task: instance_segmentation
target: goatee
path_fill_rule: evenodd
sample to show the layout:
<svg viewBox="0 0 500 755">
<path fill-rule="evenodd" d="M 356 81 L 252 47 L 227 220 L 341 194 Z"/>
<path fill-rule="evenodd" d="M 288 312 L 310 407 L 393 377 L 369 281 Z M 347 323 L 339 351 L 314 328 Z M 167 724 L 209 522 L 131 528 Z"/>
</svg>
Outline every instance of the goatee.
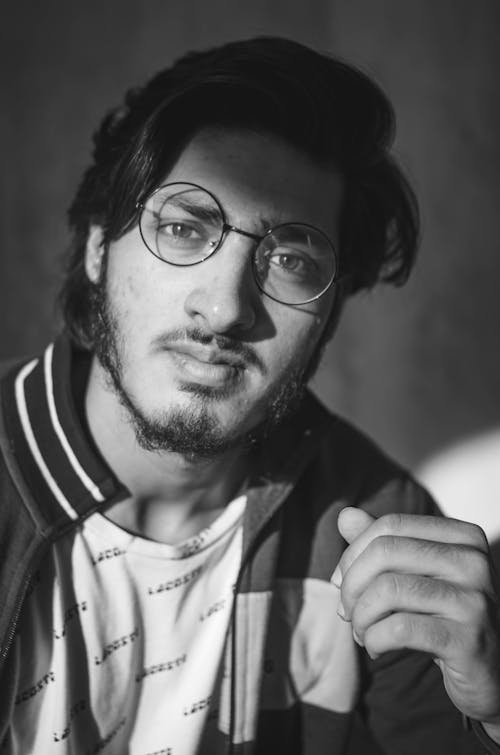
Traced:
<svg viewBox="0 0 500 755">
<path fill-rule="evenodd" d="M 284 377 L 269 388 L 256 409 L 265 418 L 249 431 L 242 432 L 225 430 L 220 424 L 212 408 L 216 402 L 221 400 L 220 392 L 208 389 L 204 386 L 189 385 L 184 387 L 185 391 L 195 395 L 197 400 L 188 408 L 173 408 L 148 416 L 143 412 L 130 392 L 125 388 L 123 358 L 126 348 L 125 337 L 120 328 L 118 319 L 112 310 L 106 290 L 106 275 L 104 270 L 101 280 L 94 288 L 92 306 L 93 311 L 92 326 L 93 350 L 106 373 L 109 386 L 118 398 L 134 431 L 137 442 L 144 450 L 159 452 L 165 451 L 174 452 L 193 460 L 212 459 L 237 446 L 251 447 L 263 442 L 270 432 L 296 410 L 303 396 L 306 383 L 306 366 L 298 362 L 289 366 Z"/>
</svg>

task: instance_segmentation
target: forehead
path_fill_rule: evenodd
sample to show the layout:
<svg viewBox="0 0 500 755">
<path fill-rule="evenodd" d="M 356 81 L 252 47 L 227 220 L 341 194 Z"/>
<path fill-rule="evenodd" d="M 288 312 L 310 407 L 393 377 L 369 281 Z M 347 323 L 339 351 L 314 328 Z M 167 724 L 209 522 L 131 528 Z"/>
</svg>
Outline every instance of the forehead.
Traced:
<svg viewBox="0 0 500 755">
<path fill-rule="evenodd" d="M 213 193 L 221 203 L 229 221 L 233 223 L 274 225 L 278 223 L 294 221 L 308 222 L 321 228 L 335 240 L 337 236 L 342 193 L 342 177 L 334 167 L 320 165 L 303 152 L 275 136 L 240 130 L 230 130 L 212 127 L 201 130 L 188 142 L 165 178 L 165 182 L 184 181 L 199 184 Z"/>
</svg>

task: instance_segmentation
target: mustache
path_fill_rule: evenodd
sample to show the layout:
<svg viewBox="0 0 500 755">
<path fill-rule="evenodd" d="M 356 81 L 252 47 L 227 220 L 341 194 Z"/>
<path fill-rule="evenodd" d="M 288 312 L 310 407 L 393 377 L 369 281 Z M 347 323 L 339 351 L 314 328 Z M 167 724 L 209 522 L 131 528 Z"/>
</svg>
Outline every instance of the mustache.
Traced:
<svg viewBox="0 0 500 755">
<path fill-rule="evenodd" d="M 212 346 L 215 344 L 221 353 L 229 354 L 240 359 L 247 366 L 251 366 L 257 368 L 262 374 L 266 374 L 267 370 L 265 365 L 261 359 L 252 347 L 238 339 L 223 335 L 217 334 L 209 333 L 198 328 L 187 328 L 185 329 L 176 329 L 164 333 L 155 339 L 155 343 L 158 347 L 163 348 L 176 342 L 194 342 L 206 346 Z"/>
</svg>

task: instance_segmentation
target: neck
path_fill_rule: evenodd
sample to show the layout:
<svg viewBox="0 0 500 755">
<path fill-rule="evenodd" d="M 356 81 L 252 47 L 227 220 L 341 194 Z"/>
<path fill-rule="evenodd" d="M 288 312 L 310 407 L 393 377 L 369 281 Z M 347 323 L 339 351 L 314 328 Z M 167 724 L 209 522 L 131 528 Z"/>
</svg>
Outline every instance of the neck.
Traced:
<svg viewBox="0 0 500 755">
<path fill-rule="evenodd" d="M 90 431 L 100 452 L 116 475 L 131 493 L 129 498 L 109 508 L 105 515 L 119 525 L 137 534 L 166 542 L 177 542 L 197 533 L 212 522 L 241 489 L 250 468 L 248 454 L 238 447 L 209 460 L 192 459 L 171 451 L 149 451 L 139 446 L 131 422 L 115 391 L 110 386 L 103 369 L 94 358 L 90 373 L 85 396 L 85 410 Z"/>
</svg>

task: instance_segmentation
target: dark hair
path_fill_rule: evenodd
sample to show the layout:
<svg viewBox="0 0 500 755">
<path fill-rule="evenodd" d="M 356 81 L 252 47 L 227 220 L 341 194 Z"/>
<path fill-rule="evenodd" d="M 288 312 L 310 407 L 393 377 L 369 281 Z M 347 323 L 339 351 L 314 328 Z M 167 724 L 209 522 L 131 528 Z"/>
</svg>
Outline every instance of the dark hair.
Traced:
<svg viewBox="0 0 500 755">
<path fill-rule="evenodd" d="M 406 281 L 414 263 L 418 241 L 418 210 L 414 193 L 390 153 L 395 127 L 393 108 L 380 88 L 360 71 L 336 59 L 318 53 L 294 41 L 278 38 L 263 37 L 232 43 L 203 52 L 190 53 L 151 79 L 145 86 L 127 92 L 123 105 L 112 110 L 104 119 L 94 136 L 93 162 L 85 172 L 68 214 L 74 240 L 60 297 L 66 328 L 80 345 L 91 345 L 92 288 L 84 269 L 85 246 L 91 224 L 102 226 L 105 246 L 120 237 L 137 222 L 136 204 L 160 184 L 188 139 L 202 127 L 210 125 L 247 128 L 278 135 L 315 159 L 340 167 L 346 185 L 341 221 L 339 254 L 341 271 L 349 273 L 348 294 L 371 287 L 380 280 L 400 285 Z"/>
</svg>

